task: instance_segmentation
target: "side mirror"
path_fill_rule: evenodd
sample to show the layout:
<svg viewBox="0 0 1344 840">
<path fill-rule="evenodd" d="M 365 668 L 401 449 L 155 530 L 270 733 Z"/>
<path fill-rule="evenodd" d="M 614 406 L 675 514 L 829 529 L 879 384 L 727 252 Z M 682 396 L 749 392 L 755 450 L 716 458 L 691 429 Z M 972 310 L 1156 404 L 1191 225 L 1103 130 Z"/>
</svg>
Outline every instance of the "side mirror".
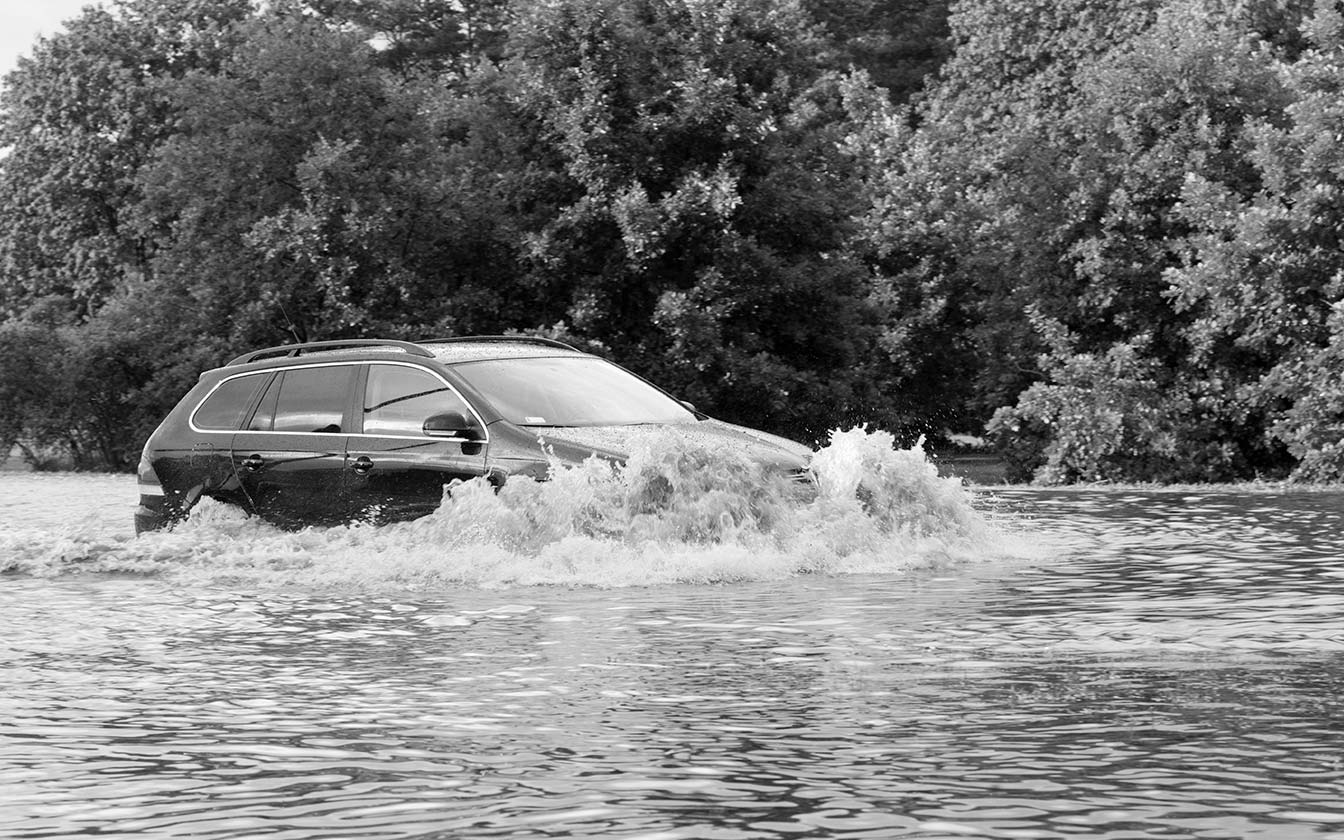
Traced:
<svg viewBox="0 0 1344 840">
<path fill-rule="evenodd" d="M 449 438 L 461 438 L 465 440 L 476 440 L 478 436 L 473 422 L 467 419 L 461 412 L 451 411 L 430 416 L 424 423 L 422 429 L 427 436 Z"/>
<path fill-rule="evenodd" d="M 698 413 L 698 411 L 693 403 L 689 401 L 685 400 L 679 400 L 680 404 L 685 408 L 694 413 Z"/>
</svg>

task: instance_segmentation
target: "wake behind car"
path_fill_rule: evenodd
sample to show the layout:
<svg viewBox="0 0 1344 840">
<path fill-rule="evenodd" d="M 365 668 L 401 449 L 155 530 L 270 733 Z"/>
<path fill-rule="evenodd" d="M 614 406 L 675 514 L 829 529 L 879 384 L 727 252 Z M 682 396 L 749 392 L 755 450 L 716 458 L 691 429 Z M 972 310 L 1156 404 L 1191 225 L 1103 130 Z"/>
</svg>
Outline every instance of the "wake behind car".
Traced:
<svg viewBox="0 0 1344 840">
<path fill-rule="evenodd" d="M 620 366 L 557 341 L 531 337 L 483 336 L 412 342 L 375 339 L 315 342 L 259 349 L 206 372 L 149 437 L 139 465 L 140 504 L 135 513 L 136 533 L 162 528 L 184 517 L 202 496 L 230 503 L 285 527 L 371 520 L 380 523 L 413 519 L 434 512 L 451 482 L 483 477 L 500 487 L 513 475 L 545 479 L 554 461 L 574 465 L 594 455 L 621 463 L 632 435 L 654 426 L 691 430 L 708 445 L 749 454 L 755 462 L 801 479 L 806 476 L 811 450 L 787 439 L 709 418 Z"/>
</svg>

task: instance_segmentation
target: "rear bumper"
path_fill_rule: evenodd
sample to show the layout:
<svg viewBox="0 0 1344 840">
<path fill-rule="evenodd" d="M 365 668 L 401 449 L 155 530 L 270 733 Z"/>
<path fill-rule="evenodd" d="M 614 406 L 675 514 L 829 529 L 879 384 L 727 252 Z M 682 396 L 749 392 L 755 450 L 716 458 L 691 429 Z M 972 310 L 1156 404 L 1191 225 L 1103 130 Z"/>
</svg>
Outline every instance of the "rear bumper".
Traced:
<svg viewBox="0 0 1344 840">
<path fill-rule="evenodd" d="M 161 530 L 171 522 L 171 518 L 164 512 L 160 510 L 156 510 L 142 504 L 136 508 L 134 515 L 135 532 L 137 535 L 151 531 Z"/>
</svg>

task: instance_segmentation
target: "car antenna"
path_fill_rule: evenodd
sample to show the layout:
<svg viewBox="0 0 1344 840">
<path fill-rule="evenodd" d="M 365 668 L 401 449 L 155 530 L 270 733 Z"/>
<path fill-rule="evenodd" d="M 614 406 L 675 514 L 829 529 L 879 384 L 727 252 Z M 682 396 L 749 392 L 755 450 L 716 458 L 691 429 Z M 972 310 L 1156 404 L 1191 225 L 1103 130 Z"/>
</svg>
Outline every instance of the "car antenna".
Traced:
<svg viewBox="0 0 1344 840">
<path fill-rule="evenodd" d="M 296 343 L 304 343 L 303 337 L 301 338 L 297 329 L 292 321 L 289 317 L 283 303 L 277 302 L 283 316 L 288 326 L 290 333 L 294 338 Z"/>
</svg>

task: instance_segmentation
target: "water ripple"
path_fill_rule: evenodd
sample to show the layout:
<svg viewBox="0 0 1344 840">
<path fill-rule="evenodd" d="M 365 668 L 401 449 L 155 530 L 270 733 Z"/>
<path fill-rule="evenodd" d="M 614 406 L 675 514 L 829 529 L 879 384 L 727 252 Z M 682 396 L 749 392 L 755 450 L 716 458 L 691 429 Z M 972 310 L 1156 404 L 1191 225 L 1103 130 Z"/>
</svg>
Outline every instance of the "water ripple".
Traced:
<svg viewBox="0 0 1344 840">
<path fill-rule="evenodd" d="M 1 651 L 0 834 L 7 837 L 424 838 L 935 838 L 1344 838 L 1344 549 L 1344 494 L 1008 490 L 985 502 L 994 527 L 1041 550 L 989 553 L 974 561 L 872 573 L 808 574 L 717 584 L 670 583 L 609 589 L 557 586 L 332 586 L 288 580 L 74 574 L 6 576 L 0 594 L 8 631 Z"/>
</svg>

